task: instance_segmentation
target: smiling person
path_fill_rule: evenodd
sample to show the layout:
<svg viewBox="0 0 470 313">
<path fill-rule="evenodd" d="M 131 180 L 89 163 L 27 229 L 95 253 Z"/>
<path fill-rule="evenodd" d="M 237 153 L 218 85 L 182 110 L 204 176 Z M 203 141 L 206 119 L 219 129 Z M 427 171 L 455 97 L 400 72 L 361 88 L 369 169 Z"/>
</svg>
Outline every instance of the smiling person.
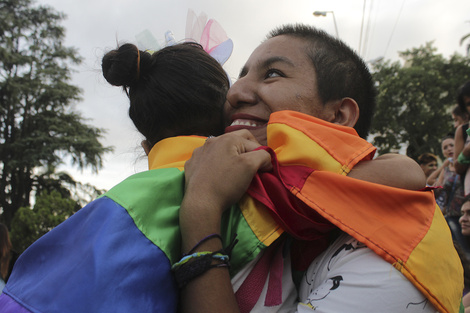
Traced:
<svg viewBox="0 0 470 313">
<path fill-rule="evenodd" d="M 299 246 L 282 236 L 277 242 L 285 263 L 267 249 L 243 271 L 256 282 L 248 288 L 231 280 L 226 269 L 215 260 L 182 288 L 182 312 L 313 312 L 457 312 L 460 306 L 463 287 L 461 266 L 444 219 L 430 191 L 417 192 L 405 191 L 362 182 L 344 176 L 327 165 L 315 171 L 310 171 L 298 182 L 288 181 L 293 195 L 311 204 L 313 210 L 338 228 L 329 234 L 331 239 L 321 255 L 317 255 L 300 280 L 299 303 L 287 295 L 295 291 L 292 272 Z M 323 32 L 306 26 L 298 25 L 278 28 L 252 53 L 227 95 L 226 111 L 227 131 L 247 129 L 259 143 L 290 155 L 305 154 L 319 158 L 314 167 L 336 160 L 349 156 L 351 149 L 367 135 L 373 111 L 374 97 L 372 80 L 364 63 L 350 48 Z M 253 140 L 245 131 L 242 138 L 235 132 L 208 140 L 204 146 L 195 150 L 192 157 L 185 165 L 186 189 L 180 211 L 180 221 L 183 253 L 216 253 L 225 251 L 221 241 L 203 239 L 220 231 L 222 214 L 227 207 L 237 201 L 248 187 L 257 168 L 267 169 L 267 155 L 251 153 L 257 145 L 245 145 L 246 139 Z M 282 132 L 292 132 L 303 143 L 292 148 L 277 146 L 279 141 L 289 144 L 292 140 Z M 318 248 L 319 242 L 313 241 L 299 249 L 305 255 Z M 272 299 L 281 296 L 276 287 L 282 277 L 282 305 Z M 317 153 L 318 146 L 327 149 L 330 154 Z M 196 258 L 190 261 L 193 268 L 202 263 Z M 314 140 L 318 145 L 307 146 L 308 139 Z M 261 291 L 261 298 L 254 297 L 255 289 Z M 432 277 L 427 272 L 428 267 L 433 268 Z M 352 137 L 360 140 L 351 143 Z M 279 263 L 284 272 L 279 273 Z M 274 159 L 273 168 L 278 168 Z M 308 121 L 308 128 L 302 121 Z"/>
</svg>

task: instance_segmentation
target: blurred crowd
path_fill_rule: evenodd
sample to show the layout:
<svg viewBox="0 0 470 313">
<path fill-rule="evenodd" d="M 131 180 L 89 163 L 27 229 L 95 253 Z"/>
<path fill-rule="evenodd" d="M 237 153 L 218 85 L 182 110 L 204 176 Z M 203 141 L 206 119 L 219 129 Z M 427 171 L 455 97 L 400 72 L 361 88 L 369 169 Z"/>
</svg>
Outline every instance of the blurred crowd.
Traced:
<svg viewBox="0 0 470 313">
<path fill-rule="evenodd" d="M 427 179 L 427 185 L 431 187 L 437 187 L 434 191 L 437 203 L 445 217 L 452 234 L 456 248 L 461 257 L 464 268 L 465 278 L 464 305 L 466 308 L 470 306 L 470 268 L 469 266 L 470 254 L 470 138 L 469 134 L 470 98 L 470 80 L 459 88 L 457 97 L 458 105 L 453 109 L 451 113 L 453 121 L 454 130 L 444 135 L 441 140 L 441 148 L 442 158 L 430 153 L 424 153 L 418 157 L 418 161 Z"/>
</svg>

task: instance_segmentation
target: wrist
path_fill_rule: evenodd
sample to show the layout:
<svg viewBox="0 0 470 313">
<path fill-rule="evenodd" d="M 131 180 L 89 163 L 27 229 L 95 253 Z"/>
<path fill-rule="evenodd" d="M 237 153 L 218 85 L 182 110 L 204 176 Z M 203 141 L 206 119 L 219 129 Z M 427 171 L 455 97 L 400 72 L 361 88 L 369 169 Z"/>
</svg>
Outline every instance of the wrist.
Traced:
<svg viewBox="0 0 470 313">
<path fill-rule="evenodd" d="M 200 241 L 205 237 L 212 234 L 220 234 L 221 222 L 222 211 L 197 201 L 193 203 L 185 197 L 180 208 L 179 219 L 180 227 L 182 238 L 182 252 L 186 253 Z M 212 240 L 203 245 L 203 248 L 210 250 L 220 248 L 220 243 L 216 240 Z"/>
</svg>

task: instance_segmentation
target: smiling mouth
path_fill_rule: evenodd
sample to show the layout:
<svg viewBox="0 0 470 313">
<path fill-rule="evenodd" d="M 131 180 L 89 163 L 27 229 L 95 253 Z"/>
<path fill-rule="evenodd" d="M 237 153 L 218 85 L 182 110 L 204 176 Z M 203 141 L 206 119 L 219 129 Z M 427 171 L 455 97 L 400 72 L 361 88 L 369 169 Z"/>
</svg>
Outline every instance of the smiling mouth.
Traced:
<svg viewBox="0 0 470 313">
<path fill-rule="evenodd" d="M 263 126 L 266 124 L 263 122 L 255 121 L 251 120 L 241 119 L 235 119 L 230 126 L 239 126 L 258 127 Z"/>
<path fill-rule="evenodd" d="M 233 122 L 229 126 L 225 128 L 225 132 L 227 133 L 243 129 L 252 130 L 261 129 L 267 125 L 267 123 L 268 122 L 259 120 L 238 118 L 238 119 L 233 120 Z"/>
</svg>

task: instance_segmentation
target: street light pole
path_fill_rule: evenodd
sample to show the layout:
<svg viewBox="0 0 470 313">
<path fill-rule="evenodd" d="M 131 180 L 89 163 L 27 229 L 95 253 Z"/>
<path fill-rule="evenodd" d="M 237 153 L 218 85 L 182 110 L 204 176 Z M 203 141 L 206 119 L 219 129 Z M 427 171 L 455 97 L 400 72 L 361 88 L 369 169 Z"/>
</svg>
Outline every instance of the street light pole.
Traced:
<svg viewBox="0 0 470 313">
<path fill-rule="evenodd" d="M 327 13 L 331 13 L 333 17 L 334 25 L 335 27 L 336 37 L 339 38 L 339 35 L 336 21 L 335 16 L 333 11 L 316 11 L 312 13 L 314 14 L 313 15 L 317 17 L 322 16 L 326 17 Z"/>
</svg>

